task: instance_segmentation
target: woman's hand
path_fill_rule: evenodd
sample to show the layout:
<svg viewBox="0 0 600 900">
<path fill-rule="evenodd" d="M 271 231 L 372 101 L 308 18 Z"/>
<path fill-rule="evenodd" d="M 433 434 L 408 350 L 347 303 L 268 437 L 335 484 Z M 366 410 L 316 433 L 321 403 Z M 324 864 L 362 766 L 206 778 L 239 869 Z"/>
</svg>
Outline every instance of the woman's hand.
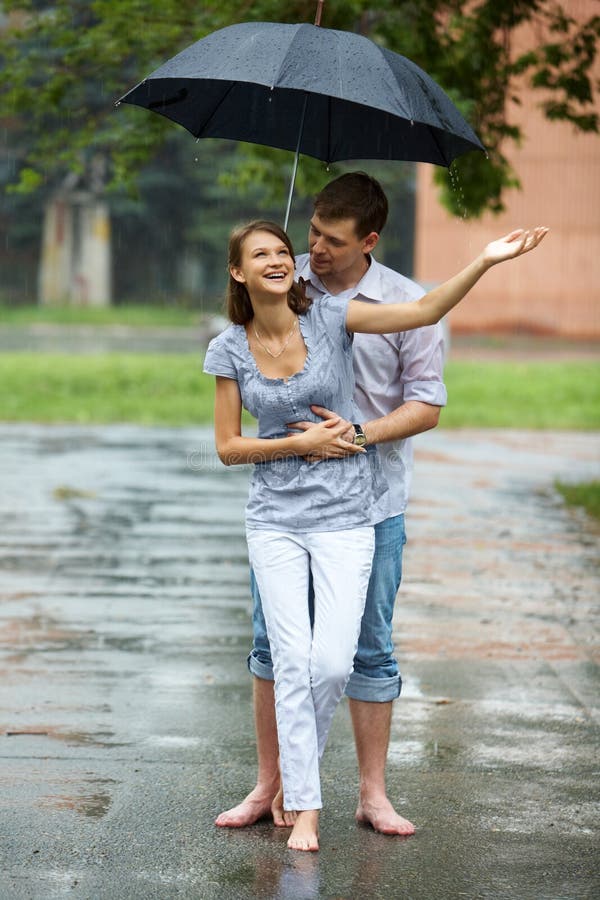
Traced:
<svg viewBox="0 0 600 900">
<path fill-rule="evenodd" d="M 549 231 L 547 227 L 539 226 L 531 230 L 517 229 L 487 245 L 482 254 L 483 262 L 489 267 L 503 261 L 515 258 L 526 253 L 535 248 Z"/>
<path fill-rule="evenodd" d="M 288 427 L 303 433 L 295 436 L 300 446 L 297 452 L 306 459 L 311 462 L 332 458 L 339 458 L 358 453 L 366 452 L 363 448 L 359 447 L 352 442 L 354 431 L 351 424 L 344 419 L 328 411 L 324 411 L 326 417 L 323 422 L 317 423 L 306 421 L 291 423 Z"/>
</svg>

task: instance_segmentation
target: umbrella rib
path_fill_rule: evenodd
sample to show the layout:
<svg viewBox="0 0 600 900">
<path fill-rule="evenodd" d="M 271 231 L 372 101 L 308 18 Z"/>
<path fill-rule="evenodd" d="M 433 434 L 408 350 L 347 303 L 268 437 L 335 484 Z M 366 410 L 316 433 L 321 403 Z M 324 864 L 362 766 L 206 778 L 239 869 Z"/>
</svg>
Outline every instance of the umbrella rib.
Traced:
<svg viewBox="0 0 600 900">
<path fill-rule="evenodd" d="M 234 89 L 236 86 L 236 82 L 230 81 L 228 87 L 224 93 L 220 95 L 217 101 L 211 110 L 209 115 L 204 117 L 200 129 L 197 127 L 193 133 L 195 137 L 199 138 L 201 136 L 201 132 L 207 127 L 212 120 L 219 109 L 224 103 L 229 95 Z"/>
<path fill-rule="evenodd" d="M 298 38 L 300 31 L 307 26 L 307 23 L 303 23 L 298 25 L 293 37 L 289 44 L 287 49 L 281 60 L 279 68 L 276 75 L 273 78 L 271 86 L 271 90 L 276 87 L 279 87 L 279 80 L 283 69 L 286 63 L 286 59 L 290 54 L 293 45 Z"/>
<path fill-rule="evenodd" d="M 429 130 L 432 136 L 434 142 L 439 152 L 442 159 L 446 161 L 448 159 L 447 155 L 438 138 L 437 133 L 437 128 L 429 125 Z M 450 161 L 445 163 L 448 168 L 454 160 L 451 158 Z"/>
</svg>

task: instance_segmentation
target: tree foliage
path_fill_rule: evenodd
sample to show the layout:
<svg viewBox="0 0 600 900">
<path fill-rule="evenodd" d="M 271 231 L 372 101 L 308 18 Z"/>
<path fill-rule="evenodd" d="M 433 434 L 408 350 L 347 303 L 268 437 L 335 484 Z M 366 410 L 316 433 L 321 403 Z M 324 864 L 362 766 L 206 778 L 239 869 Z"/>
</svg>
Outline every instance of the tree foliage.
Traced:
<svg viewBox="0 0 600 900">
<path fill-rule="evenodd" d="M 303 0 L 127 0 L 3 0 L 4 29 L 0 34 L 0 118 L 18 163 L 10 180 L 13 190 L 27 192 L 47 184 L 68 171 L 83 172 L 96 155 L 109 159 L 112 184 L 133 183 L 144 164 L 157 155 L 174 125 L 143 110 L 114 106 L 115 99 L 178 51 L 212 31 L 235 22 L 261 20 L 289 22 L 312 21 L 316 5 Z M 570 122 L 579 132 L 599 132 L 595 103 L 598 87 L 593 75 L 600 24 L 600 15 L 581 21 L 569 14 L 567 0 L 494 0 L 378 0 L 377 6 L 364 0 L 329 0 L 324 6 L 322 26 L 360 32 L 414 60 L 444 87 L 480 136 L 488 152 L 468 154 L 453 164 L 454 173 L 438 172 L 443 203 L 455 212 L 476 217 L 486 210 L 501 211 L 505 188 L 518 184 L 518 176 L 507 159 L 507 149 L 524 138 L 520 127 L 511 120 L 512 104 L 519 102 L 518 91 L 523 78 L 540 91 L 540 103 L 548 119 Z M 286 181 L 290 154 L 246 146 L 224 176 L 237 185 L 261 182 L 277 187 Z M 322 175 L 322 165 L 304 159 L 299 189 L 313 191 L 315 171 Z M 516 51 L 515 35 L 522 26 L 530 26 L 531 41 L 525 52 Z M 461 192 L 451 190 L 454 177 L 460 180 Z"/>
</svg>

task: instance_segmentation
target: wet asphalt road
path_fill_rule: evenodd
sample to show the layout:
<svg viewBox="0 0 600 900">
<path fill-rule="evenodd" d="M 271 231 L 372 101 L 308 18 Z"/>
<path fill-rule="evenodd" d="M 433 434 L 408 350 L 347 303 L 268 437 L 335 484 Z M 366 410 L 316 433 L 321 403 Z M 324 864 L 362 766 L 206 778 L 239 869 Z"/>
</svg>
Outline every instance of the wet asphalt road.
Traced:
<svg viewBox="0 0 600 900">
<path fill-rule="evenodd" d="M 158 898 L 385 900 L 477 900 L 583 900 L 600 896 L 598 868 L 598 658 L 600 530 L 582 515 L 565 510 L 552 487 L 554 477 L 599 477 L 600 435 L 438 430 L 419 438 L 403 587 L 396 611 L 396 637 L 406 685 L 395 708 L 389 766 L 389 790 L 400 811 L 418 825 L 413 839 L 389 838 L 355 825 L 356 769 L 347 705 L 338 710 L 323 767 L 325 801 L 320 854 L 293 854 L 285 849 L 286 833 L 265 823 L 243 831 L 217 830 L 212 823 L 216 813 L 238 801 L 252 785 L 255 772 L 249 678 L 244 664 L 251 631 L 242 520 L 247 472 L 217 465 L 209 430 L 0 426 L 0 898 L 41 900 L 69 896 L 94 900 L 152 900 Z"/>
</svg>

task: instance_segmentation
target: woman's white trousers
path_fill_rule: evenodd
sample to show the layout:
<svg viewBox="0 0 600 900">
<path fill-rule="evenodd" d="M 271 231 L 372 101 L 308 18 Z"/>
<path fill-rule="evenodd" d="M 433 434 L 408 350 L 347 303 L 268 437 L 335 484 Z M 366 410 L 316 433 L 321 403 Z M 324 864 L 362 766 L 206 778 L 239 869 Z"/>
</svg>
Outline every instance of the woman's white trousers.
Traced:
<svg viewBox="0 0 600 900">
<path fill-rule="evenodd" d="M 352 669 L 369 580 L 374 548 L 374 528 L 363 527 L 341 531 L 293 533 L 248 529 L 247 534 L 250 561 L 259 587 L 272 655 L 275 681 L 275 698 L 284 804 L 286 810 L 321 809 L 319 767 L 334 712 Z M 308 600 L 309 572 L 314 580 L 314 623 L 311 629 Z"/>
</svg>

